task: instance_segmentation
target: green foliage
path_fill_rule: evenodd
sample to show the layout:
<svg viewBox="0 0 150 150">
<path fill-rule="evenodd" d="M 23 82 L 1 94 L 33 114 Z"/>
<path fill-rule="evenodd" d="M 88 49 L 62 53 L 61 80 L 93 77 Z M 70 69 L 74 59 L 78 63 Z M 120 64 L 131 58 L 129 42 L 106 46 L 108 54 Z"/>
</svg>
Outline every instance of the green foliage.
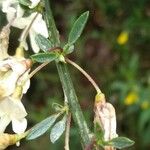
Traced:
<svg viewBox="0 0 150 150">
<path fill-rule="evenodd" d="M 40 53 L 32 55 L 31 57 L 33 61 L 40 62 L 40 63 L 49 62 L 53 61 L 58 58 L 59 54 L 58 56 L 58 53 L 52 52 L 48 52 L 50 53 Z"/>
<path fill-rule="evenodd" d="M 35 38 L 36 42 L 40 49 L 44 51 L 45 52 L 46 52 L 50 49 L 52 48 L 52 43 L 49 41 L 51 40 L 49 40 L 40 34 L 38 34 Z"/>
<path fill-rule="evenodd" d="M 62 120 L 61 120 L 54 125 L 51 131 L 50 135 L 50 139 L 52 143 L 54 143 L 58 140 L 65 130 L 66 124 L 66 115 L 65 115 Z"/>
<path fill-rule="evenodd" d="M 39 123 L 34 126 L 30 131 L 26 138 L 27 140 L 31 140 L 35 139 L 40 136 L 44 134 L 54 123 L 59 116 L 61 114 L 56 114 L 54 115 L 53 115 L 45 119 Z"/>
<path fill-rule="evenodd" d="M 118 137 L 116 138 L 115 138 L 110 141 L 109 140 L 110 145 L 118 149 L 122 149 L 132 146 L 134 143 L 135 142 L 125 137 Z"/>
<path fill-rule="evenodd" d="M 94 123 L 94 132 L 96 139 L 96 141 L 99 143 L 97 144 L 102 144 L 102 142 L 104 139 L 104 132 L 98 123 Z"/>
<path fill-rule="evenodd" d="M 66 44 L 63 49 L 63 53 L 65 54 L 69 54 L 73 52 L 74 50 L 74 45 L 72 45 Z"/>
<path fill-rule="evenodd" d="M 77 40 L 80 36 L 84 28 L 88 18 L 89 14 L 88 10 L 87 12 L 84 12 L 75 22 L 69 34 L 68 43 L 68 45 L 73 45 Z"/>
<path fill-rule="evenodd" d="M 54 15 L 61 34 L 61 38 L 62 42 L 68 32 L 68 28 L 70 28 L 78 14 L 86 9 L 90 9 L 91 15 L 86 32 L 80 39 L 77 44 L 79 50 L 70 56 L 80 64 L 87 68 L 89 73 L 94 72 L 94 77 L 99 83 L 110 102 L 116 106 L 117 118 L 119 126 L 117 127 L 118 132 L 135 139 L 135 145 L 130 149 L 137 150 L 143 150 L 150 149 L 149 145 L 150 145 L 149 137 L 150 133 L 150 118 L 149 120 L 150 112 L 149 113 L 150 105 L 150 76 L 149 67 L 150 61 L 149 57 L 150 55 L 149 47 L 150 40 L 149 23 L 149 13 L 148 0 L 142 0 L 124 1 L 116 0 L 112 1 L 104 0 L 95 0 L 91 1 L 72 1 L 72 3 L 56 1 L 54 4 Z M 34 78 L 34 82 L 31 86 L 32 97 L 30 93 L 26 96 L 30 103 L 31 109 L 29 109 L 30 124 L 34 122 L 39 122 L 43 118 L 49 115 L 49 108 L 46 107 L 51 105 L 51 103 L 47 104 L 51 96 L 51 101 L 58 102 L 58 98 L 62 103 L 61 96 L 62 96 L 58 90 L 59 81 L 56 72 L 56 68 L 50 65 L 40 72 Z M 93 118 L 92 106 L 91 101 L 93 97 L 86 93 L 92 93 L 91 87 L 81 76 L 71 68 L 72 70 L 72 75 L 76 74 L 74 78 L 81 105 L 89 125 L 92 127 L 91 117 Z M 20 149 L 27 149 L 38 150 L 42 149 L 38 145 L 44 141 L 44 145 L 48 145 L 48 147 L 45 146 L 45 150 L 52 149 L 56 150 L 60 148 L 59 145 L 63 146 L 64 142 L 60 140 L 59 144 L 51 144 L 43 135 L 37 143 L 37 141 L 25 144 Z M 120 46 L 116 40 L 121 31 L 129 31 L 129 40 L 125 44 Z M 75 127 L 71 133 L 71 150 L 76 150 L 77 145 L 81 150 L 81 146 L 76 141 L 78 135 Z M 125 100 L 128 94 L 133 91 L 138 95 L 138 100 L 134 103 L 127 105 L 125 104 Z M 18 31 L 12 30 L 10 41 L 11 47 L 9 52 L 13 54 L 15 49 L 18 44 L 16 40 L 12 40 L 14 36 L 18 36 Z M 66 47 L 63 48 L 66 55 L 72 52 L 66 43 Z M 0 24 L 6 24 L 6 21 L 2 20 L 2 14 L 1 12 Z M 147 102 L 147 107 L 143 106 L 143 102 Z M 30 114 L 36 114 L 35 118 Z M 97 133 L 98 137 L 100 136 L 98 131 Z M 138 60 L 135 61 L 137 56 Z M 30 51 L 26 52 L 30 54 Z M 81 81 L 80 83 L 75 81 Z"/>
</svg>

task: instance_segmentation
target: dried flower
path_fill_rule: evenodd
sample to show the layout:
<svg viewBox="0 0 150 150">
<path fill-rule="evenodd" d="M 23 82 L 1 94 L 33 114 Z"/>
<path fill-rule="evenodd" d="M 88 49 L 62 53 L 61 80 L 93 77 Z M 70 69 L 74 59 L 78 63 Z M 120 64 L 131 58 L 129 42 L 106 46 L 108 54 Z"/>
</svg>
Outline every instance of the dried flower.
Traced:
<svg viewBox="0 0 150 150">
<path fill-rule="evenodd" d="M 101 127 L 104 133 L 104 140 L 107 141 L 108 141 L 118 136 L 116 132 L 116 115 L 115 110 L 112 104 L 106 102 L 105 99 L 104 94 L 101 94 L 96 96 L 95 107 L 94 112 L 95 110 L 95 117 L 94 121 L 98 123 Z M 105 150 L 111 150 L 111 148 L 113 149 L 112 147 L 108 146 L 107 147 L 106 145 Z"/>
<path fill-rule="evenodd" d="M 10 31 L 9 24 L 3 27 L 1 32 L 0 33 L 0 60 L 2 60 L 8 57 L 8 53 L 7 52 L 9 41 L 9 37 Z"/>
</svg>

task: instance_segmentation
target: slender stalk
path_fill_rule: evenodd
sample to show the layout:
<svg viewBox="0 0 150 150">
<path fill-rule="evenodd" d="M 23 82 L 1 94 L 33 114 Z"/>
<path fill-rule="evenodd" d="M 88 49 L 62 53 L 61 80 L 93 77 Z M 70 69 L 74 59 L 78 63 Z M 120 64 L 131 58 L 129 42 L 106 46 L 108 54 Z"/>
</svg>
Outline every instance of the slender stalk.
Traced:
<svg viewBox="0 0 150 150">
<path fill-rule="evenodd" d="M 49 62 L 45 62 L 43 63 L 33 70 L 29 75 L 27 80 L 34 76 L 37 72 L 47 65 Z"/>
<path fill-rule="evenodd" d="M 78 127 L 81 138 L 81 141 L 84 149 L 88 144 L 89 146 L 91 139 L 90 132 L 82 112 L 74 88 L 70 75 L 69 70 L 68 72 L 67 64 L 59 62 L 58 64 L 56 61 L 56 64 L 60 79 L 62 84 L 63 90 L 64 91 L 67 98 L 71 113 L 72 113 L 73 119 L 77 126 Z M 53 45 L 56 46 L 60 46 L 59 36 L 54 20 L 51 10 L 50 5 L 50 0 L 44 0 L 45 2 L 45 12 L 44 14 L 45 18 L 49 31 L 49 37 L 52 42 L 53 40 Z"/>
<path fill-rule="evenodd" d="M 65 150 L 69 150 L 69 141 L 70 129 L 71 117 L 71 113 L 69 113 L 67 119 L 66 127 L 65 140 Z"/>
<path fill-rule="evenodd" d="M 93 86 L 97 92 L 98 93 L 102 93 L 99 87 L 89 74 L 78 65 L 74 62 L 67 58 L 65 59 L 66 61 L 67 62 L 72 65 L 80 71 L 90 82 Z"/>
<path fill-rule="evenodd" d="M 23 31 L 19 40 L 21 41 L 19 42 L 25 42 L 26 39 L 30 29 L 33 23 L 37 17 L 39 13 L 36 13 L 35 15 L 29 24 Z"/>
</svg>

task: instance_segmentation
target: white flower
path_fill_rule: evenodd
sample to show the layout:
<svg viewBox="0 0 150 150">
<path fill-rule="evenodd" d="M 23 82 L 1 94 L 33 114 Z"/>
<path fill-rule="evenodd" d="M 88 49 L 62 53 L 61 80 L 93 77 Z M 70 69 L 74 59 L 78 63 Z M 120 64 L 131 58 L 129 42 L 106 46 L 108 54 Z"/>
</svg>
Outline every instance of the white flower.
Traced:
<svg viewBox="0 0 150 150">
<path fill-rule="evenodd" d="M 18 0 L 3 0 L 2 5 L 2 11 L 7 14 L 7 19 L 13 21 L 11 20 L 15 18 L 15 17 L 19 18 L 23 16 L 24 12 L 24 11 L 19 5 L 19 4 Z"/>
<path fill-rule="evenodd" d="M 32 48 L 35 53 L 39 52 L 40 49 L 39 48 L 35 41 L 35 36 L 38 34 L 40 34 L 47 38 L 48 38 L 48 32 L 45 21 L 43 19 L 41 14 L 33 13 L 27 17 L 23 17 L 24 11 L 19 5 L 19 4 L 18 0 L 3 0 L 2 5 L 2 10 L 5 14 L 6 12 L 8 22 L 12 22 L 11 25 L 17 28 L 24 29 L 28 27 L 34 18 L 36 18 L 35 19 L 29 31 L 29 34 Z M 36 6 L 37 6 L 40 1 L 41 0 L 31 0 L 31 5 L 28 7 L 33 8 Z M 26 45 L 24 42 L 25 48 L 25 49 L 29 49 L 26 46 Z"/>
<path fill-rule="evenodd" d="M 9 96 L 14 93 L 15 87 L 16 89 L 17 82 L 20 82 L 21 76 L 25 78 L 25 77 L 27 78 L 30 66 L 29 63 L 30 60 L 23 58 L 8 57 L 7 59 L 3 60 L 0 61 L 0 101 L 5 97 Z M 23 87 L 23 91 L 26 91 L 29 86 L 29 81 L 30 83 L 29 79 L 28 81 Z"/>
<path fill-rule="evenodd" d="M 29 8 L 33 8 L 37 6 L 40 1 L 41 0 L 30 0 L 31 2 L 31 6 L 29 6 Z"/>
<path fill-rule="evenodd" d="M 34 52 L 37 53 L 38 53 L 40 49 L 37 44 L 35 40 L 36 35 L 39 34 L 43 35 L 45 38 L 48 38 L 48 32 L 45 21 L 42 19 L 42 15 L 40 14 L 38 14 L 37 18 L 35 20 L 32 25 L 31 29 L 30 29 L 29 33 L 31 44 L 32 47 Z"/>
<path fill-rule="evenodd" d="M 14 57 L 8 57 L 8 58 L 2 61 L 0 61 L 0 133 L 4 132 L 9 123 L 12 122 L 12 127 L 14 132 L 16 133 L 20 133 L 24 132 L 27 126 L 27 121 L 25 118 L 25 117 L 27 114 L 25 109 L 22 103 L 21 104 L 21 99 L 24 93 L 28 90 L 30 83 L 30 82 L 31 81 L 27 80 L 30 66 L 31 66 L 31 61 L 22 57 L 18 58 Z"/>
<path fill-rule="evenodd" d="M 7 97 L 1 101 L 0 104 L 0 133 L 3 133 L 10 122 L 12 122 L 12 127 L 14 132 L 17 133 L 23 133 L 25 130 L 27 126 L 27 119 L 26 121 L 25 117 L 27 114 L 25 109 L 23 105 L 20 100 L 21 99 L 15 99 L 12 97 Z"/>
</svg>

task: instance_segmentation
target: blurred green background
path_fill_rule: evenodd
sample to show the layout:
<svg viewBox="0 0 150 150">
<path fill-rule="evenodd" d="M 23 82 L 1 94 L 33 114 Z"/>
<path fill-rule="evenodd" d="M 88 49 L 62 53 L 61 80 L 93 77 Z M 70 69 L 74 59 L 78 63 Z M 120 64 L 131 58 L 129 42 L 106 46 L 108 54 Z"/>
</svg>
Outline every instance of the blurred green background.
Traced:
<svg viewBox="0 0 150 150">
<path fill-rule="evenodd" d="M 119 135 L 126 136 L 134 140 L 135 141 L 135 145 L 127 149 L 132 150 L 146 150 L 150 149 L 150 49 L 150 1 L 146 0 L 74 0 L 53 0 L 52 2 L 53 14 L 54 14 L 57 26 L 60 32 L 60 38 L 63 46 L 73 23 L 78 16 L 85 11 L 90 10 L 90 16 L 84 32 L 78 41 L 75 47 L 75 52 L 68 57 L 73 60 L 86 70 L 95 80 L 100 86 L 102 90 L 105 94 L 108 101 L 114 105 L 116 109 L 118 126 L 117 131 Z M 31 81 L 31 85 L 30 89 L 23 99 L 26 108 L 28 113 L 28 127 L 30 127 L 53 113 L 52 103 L 56 102 L 63 105 L 63 94 L 55 64 L 51 62 L 51 64 L 37 73 Z M 91 131 L 93 128 L 93 106 L 95 91 L 88 81 L 76 69 L 71 66 L 68 66 L 70 71 L 81 106 Z M 33 141 L 23 141 L 20 147 L 17 148 L 14 146 L 7 149 L 14 150 L 57 150 L 64 149 L 64 136 L 54 144 L 51 143 L 49 139 L 49 134 L 47 131 L 47 134 Z M 71 150 L 81 149 L 80 140 L 76 127 L 72 121 L 71 125 L 70 146 Z M 17 46 L 20 31 L 16 29 L 12 28 L 9 51 L 12 55 Z M 1 28 L 6 22 L 5 16 L 1 14 L 0 18 Z M 32 54 L 32 49 L 26 53 L 27 55 Z"/>
</svg>

